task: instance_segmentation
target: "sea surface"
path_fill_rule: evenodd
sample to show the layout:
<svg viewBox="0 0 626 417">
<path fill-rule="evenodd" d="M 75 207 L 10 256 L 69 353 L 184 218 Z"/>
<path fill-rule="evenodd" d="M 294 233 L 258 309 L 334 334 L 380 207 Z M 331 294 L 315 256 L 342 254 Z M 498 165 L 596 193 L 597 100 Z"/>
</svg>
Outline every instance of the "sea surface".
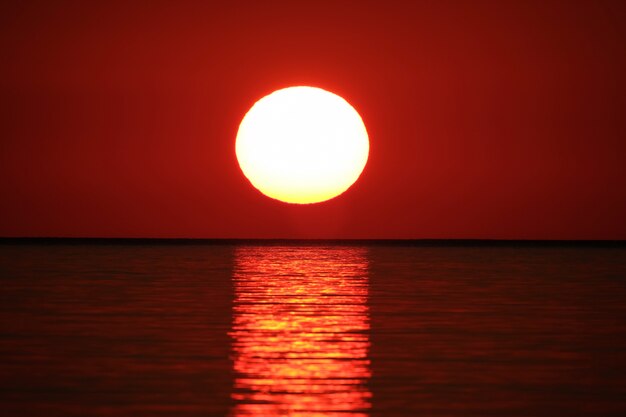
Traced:
<svg viewBox="0 0 626 417">
<path fill-rule="evenodd" d="M 296 416 L 300 417 L 441 416 L 626 416 L 626 247 L 607 247 L 414 245 L 234 244 L 177 245 L 157 244 L 30 244 L 0 244 L 0 416 Z"/>
</svg>

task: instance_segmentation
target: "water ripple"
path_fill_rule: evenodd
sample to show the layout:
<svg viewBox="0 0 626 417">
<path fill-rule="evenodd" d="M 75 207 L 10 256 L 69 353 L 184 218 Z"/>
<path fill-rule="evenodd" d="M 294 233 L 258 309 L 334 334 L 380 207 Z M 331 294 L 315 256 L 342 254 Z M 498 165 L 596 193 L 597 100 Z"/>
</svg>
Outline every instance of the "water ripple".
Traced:
<svg viewBox="0 0 626 417">
<path fill-rule="evenodd" d="M 371 394 L 366 384 L 371 375 L 369 356 L 368 267 L 367 255 L 362 248 L 283 247 L 267 248 L 243 247 L 236 249 L 234 275 L 235 297 L 231 336 L 236 378 L 232 397 L 234 401 L 233 416 L 263 415 L 320 416 L 365 416 L 370 408 Z"/>
</svg>

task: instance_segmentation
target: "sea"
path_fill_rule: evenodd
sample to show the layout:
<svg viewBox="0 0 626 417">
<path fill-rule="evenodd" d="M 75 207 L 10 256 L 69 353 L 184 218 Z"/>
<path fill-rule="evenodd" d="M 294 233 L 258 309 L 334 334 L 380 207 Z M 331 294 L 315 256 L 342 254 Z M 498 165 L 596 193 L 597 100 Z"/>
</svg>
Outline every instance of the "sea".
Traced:
<svg viewBox="0 0 626 417">
<path fill-rule="evenodd" d="M 9 242 L 0 244 L 0 416 L 292 416 L 296 417 L 513 416 L 626 416 L 626 248 L 625 244 L 490 242 L 343 242 L 307 241 L 235 242 L 99 241 Z"/>
</svg>

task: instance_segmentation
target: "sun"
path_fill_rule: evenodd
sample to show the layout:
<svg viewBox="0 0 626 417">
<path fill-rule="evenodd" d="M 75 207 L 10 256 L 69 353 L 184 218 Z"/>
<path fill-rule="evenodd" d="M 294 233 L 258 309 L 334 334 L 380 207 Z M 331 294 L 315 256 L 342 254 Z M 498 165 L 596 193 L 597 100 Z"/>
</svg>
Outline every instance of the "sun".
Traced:
<svg viewBox="0 0 626 417">
<path fill-rule="evenodd" d="M 242 119 L 236 138 L 236 156 L 244 174 L 254 187 L 267 196 L 287 203 L 306 204 L 323 202 L 340 195 L 356 182 L 366 165 L 369 153 L 369 139 L 364 123 L 355 109 L 344 98 L 320 88 L 305 86 L 297 86 L 277 90 L 256 102 Z"/>
</svg>

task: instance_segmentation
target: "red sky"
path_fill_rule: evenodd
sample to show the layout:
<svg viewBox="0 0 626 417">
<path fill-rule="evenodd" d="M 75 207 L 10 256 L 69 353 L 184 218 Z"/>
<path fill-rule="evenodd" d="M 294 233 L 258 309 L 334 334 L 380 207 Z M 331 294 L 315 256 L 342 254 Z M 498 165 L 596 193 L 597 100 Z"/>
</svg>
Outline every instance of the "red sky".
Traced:
<svg viewBox="0 0 626 417">
<path fill-rule="evenodd" d="M 390 1 L 317 1 L 311 2 L 136 2 L 2 2 L 0 9 L 0 236 L 196 237 L 209 238 L 411 238 L 626 239 L 626 3 L 619 1 L 508 1 L 504 2 Z M 370 159 L 359 181 L 342 196 L 317 206 L 292 206 L 266 198 L 248 183 L 236 163 L 234 143 L 239 122 L 252 103 L 275 89 L 293 85 L 314 85 L 342 95 L 361 113 L 370 134 Z"/>
</svg>

